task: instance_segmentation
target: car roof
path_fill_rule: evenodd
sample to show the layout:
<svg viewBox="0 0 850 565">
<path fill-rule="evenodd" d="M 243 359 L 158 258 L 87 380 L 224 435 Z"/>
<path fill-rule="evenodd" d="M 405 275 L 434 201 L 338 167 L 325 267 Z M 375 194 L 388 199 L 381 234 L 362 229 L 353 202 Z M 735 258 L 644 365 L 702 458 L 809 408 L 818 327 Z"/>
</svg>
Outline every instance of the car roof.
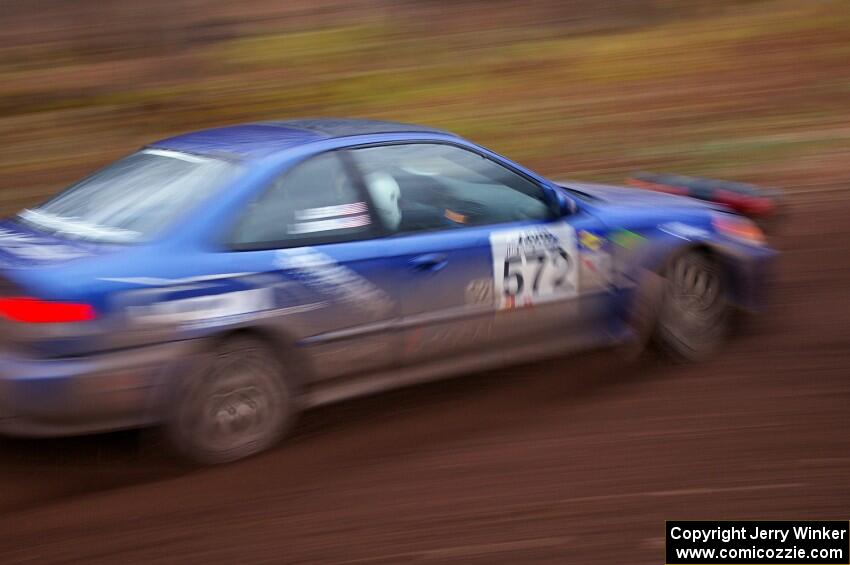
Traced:
<svg viewBox="0 0 850 565">
<path fill-rule="evenodd" d="M 447 134 L 448 132 L 424 126 L 389 121 L 337 118 L 308 119 L 272 121 L 235 125 L 192 132 L 155 142 L 149 146 L 160 148 L 199 154 L 218 155 L 234 158 L 261 158 L 285 149 L 324 139 L 362 135 L 389 133 L 434 133 Z"/>
</svg>

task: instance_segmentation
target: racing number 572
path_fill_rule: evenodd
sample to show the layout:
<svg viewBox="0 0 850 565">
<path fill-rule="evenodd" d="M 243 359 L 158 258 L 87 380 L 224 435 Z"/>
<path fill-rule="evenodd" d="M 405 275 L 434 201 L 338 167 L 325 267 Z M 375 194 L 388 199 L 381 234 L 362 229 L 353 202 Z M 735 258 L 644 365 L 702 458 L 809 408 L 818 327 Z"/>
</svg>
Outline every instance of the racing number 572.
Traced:
<svg viewBox="0 0 850 565">
<path fill-rule="evenodd" d="M 506 257 L 504 263 L 503 287 L 505 295 L 512 296 L 522 294 L 526 283 L 526 278 L 531 278 L 531 294 L 536 295 L 542 292 L 553 292 L 563 286 L 570 268 L 570 256 L 562 247 L 546 250 L 537 250 L 531 253 Z M 555 270 L 549 283 L 541 287 L 541 283 L 545 281 L 544 272 L 549 273 L 550 269 Z"/>
</svg>

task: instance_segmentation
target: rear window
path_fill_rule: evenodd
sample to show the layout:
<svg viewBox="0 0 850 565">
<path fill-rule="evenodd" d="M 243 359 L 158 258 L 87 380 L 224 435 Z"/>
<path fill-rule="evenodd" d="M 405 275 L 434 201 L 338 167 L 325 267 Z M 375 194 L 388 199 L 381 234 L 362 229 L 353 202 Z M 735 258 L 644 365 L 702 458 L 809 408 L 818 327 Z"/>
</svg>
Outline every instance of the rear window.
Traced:
<svg viewBox="0 0 850 565">
<path fill-rule="evenodd" d="M 146 149 L 115 162 L 77 183 L 38 207 L 24 210 L 18 215 L 19 219 L 39 229 L 71 238 L 102 242 L 123 243 L 149 239 L 169 224 L 179 215 L 201 202 L 226 182 L 236 171 L 237 165 L 222 160 L 157 149 Z"/>
</svg>

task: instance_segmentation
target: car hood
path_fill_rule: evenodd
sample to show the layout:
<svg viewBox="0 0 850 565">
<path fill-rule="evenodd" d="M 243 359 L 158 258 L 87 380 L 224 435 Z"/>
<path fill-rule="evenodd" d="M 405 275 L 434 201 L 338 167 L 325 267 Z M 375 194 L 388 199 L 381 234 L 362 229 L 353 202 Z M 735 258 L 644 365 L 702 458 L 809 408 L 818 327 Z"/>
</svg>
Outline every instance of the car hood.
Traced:
<svg viewBox="0 0 850 565">
<path fill-rule="evenodd" d="M 114 248 L 114 245 L 97 244 L 84 241 L 63 238 L 47 233 L 32 229 L 25 225 L 12 220 L 0 221 L 0 268 L 13 269 L 47 266 L 97 255 Z"/>
<path fill-rule="evenodd" d="M 725 206 L 695 199 L 690 197 L 674 195 L 642 189 L 620 186 L 598 184 L 565 180 L 556 182 L 561 186 L 586 194 L 595 199 L 603 202 L 625 207 L 665 207 L 728 210 Z"/>
</svg>

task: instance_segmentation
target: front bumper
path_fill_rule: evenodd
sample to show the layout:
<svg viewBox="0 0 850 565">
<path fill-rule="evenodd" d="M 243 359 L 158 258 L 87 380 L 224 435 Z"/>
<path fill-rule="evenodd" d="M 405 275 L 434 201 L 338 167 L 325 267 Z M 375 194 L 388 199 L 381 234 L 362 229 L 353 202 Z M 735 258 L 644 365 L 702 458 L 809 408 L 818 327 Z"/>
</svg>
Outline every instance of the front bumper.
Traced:
<svg viewBox="0 0 850 565">
<path fill-rule="evenodd" d="M 89 356 L 58 359 L 29 359 L 6 354 L 0 355 L 0 433 L 19 436 L 42 437 L 81 434 L 152 425 L 162 420 L 171 383 L 177 373 L 180 360 L 187 358 L 193 345 L 192 341 L 178 341 Z"/>
<path fill-rule="evenodd" d="M 730 260 L 728 267 L 731 277 L 732 302 L 740 309 L 751 312 L 757 312 L 762 310 L 769 304 L 774 280 L 778 254 L 775 250 L 768 248 L 733 248 L 731 252 L 726 252 L 725 257 Z"/>
</svg>

